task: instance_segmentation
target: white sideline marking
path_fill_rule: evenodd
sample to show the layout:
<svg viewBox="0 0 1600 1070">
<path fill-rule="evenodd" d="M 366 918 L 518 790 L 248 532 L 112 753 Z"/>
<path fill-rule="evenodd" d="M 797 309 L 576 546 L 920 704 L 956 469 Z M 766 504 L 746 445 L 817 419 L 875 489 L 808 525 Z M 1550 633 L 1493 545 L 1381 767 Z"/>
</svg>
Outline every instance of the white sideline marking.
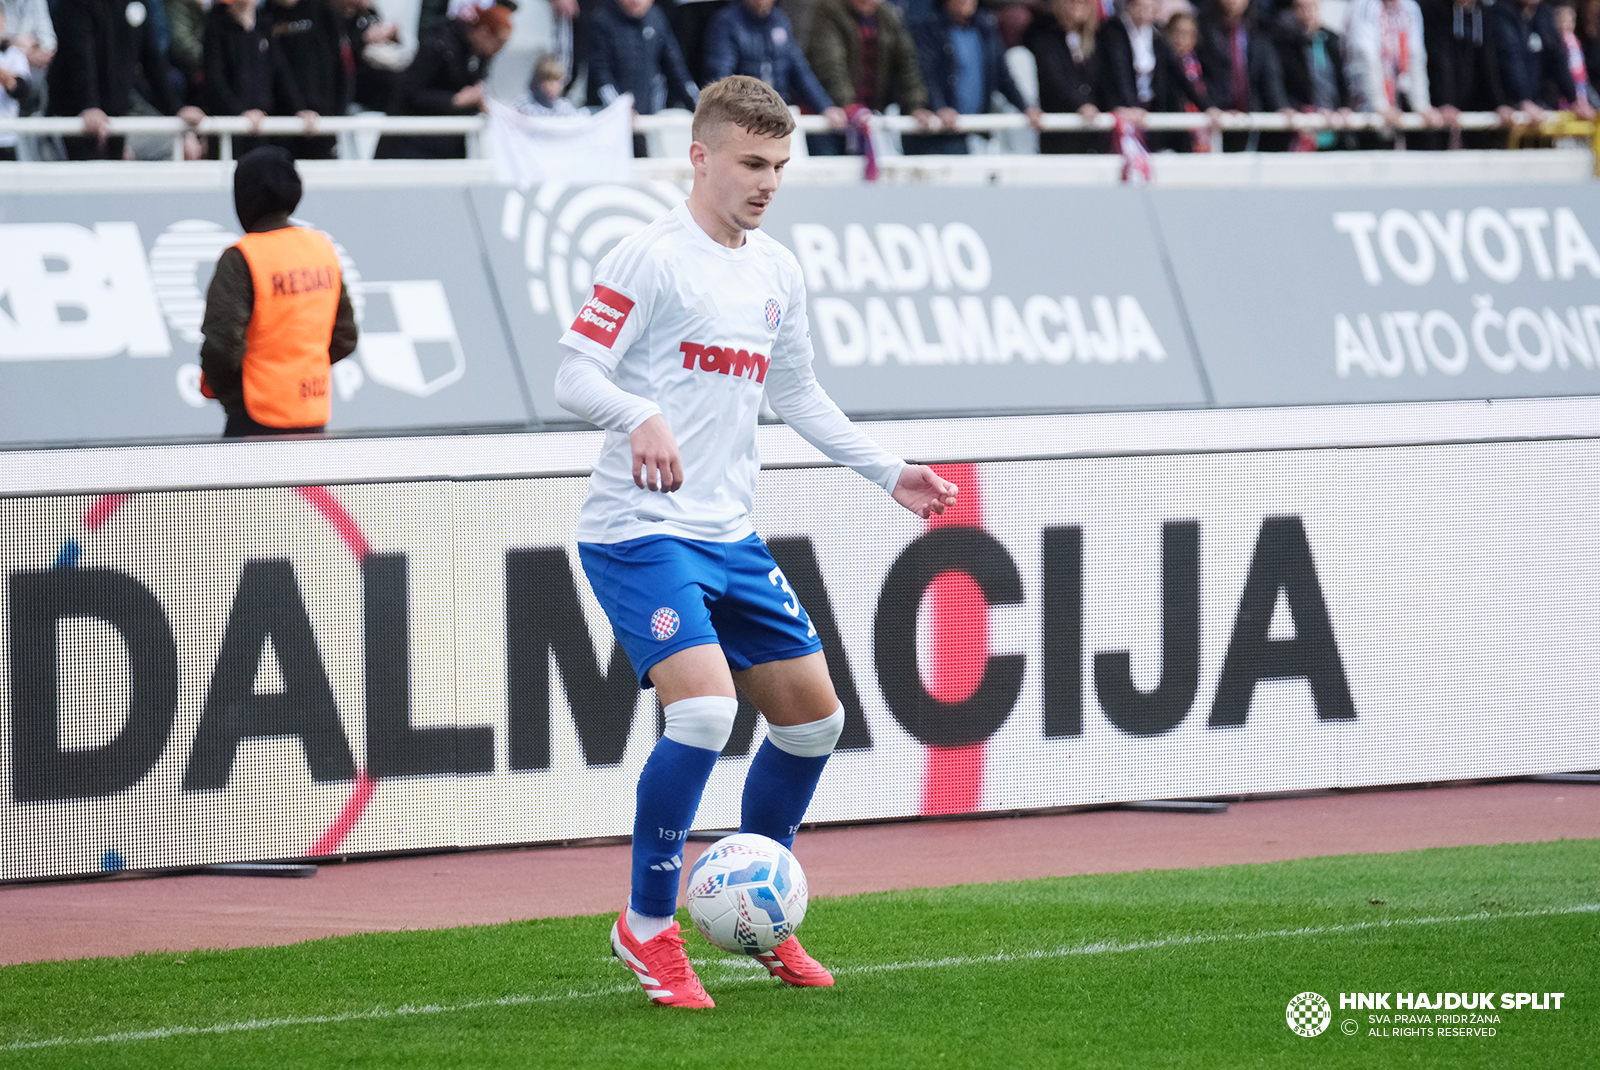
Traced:
<svg viewBox="0 0 1600 1070">
<path fill-rule="evenodd" d="M 1458 916 L 1397 919 L 1246 933 L 1206 935 L 1180 935 L 1133 942 L 1099 942 L 1050 950 L 1023 952 L 1002 952 L 987 956 L 961 957 L 847 967 L 832 971 L 837 974 L 865 974 L 902 970 L 1050 959 L 1086 955 L 1118 953 L 1161 948 L 1215 943 L 1337 934 L 1403 926 L 1413 926 L 1538 917 L 1600 912 L 1600 903 L 1532 911 L 1499 914 L 1485 913 Z"/>
<path fill-rule="evenodd" d="M 491 1000 L 483 1000 L 451 1005 L 402 1006 L 390 1009 L 376 1008 L 370 1011 L 314 1016 L 256 1019 L 205 1026 L 176 1026 L 76 1038 L 62 1037 L 26 1042 L 15 1042 L 0 1047 L 0 1051 L 17 1051 L 61 1046 L 132 1042 L 173 1037 L 220 1034 L 305 1025 L 332 1024 L 352 1021 L 389 1019 L 414 1015 L 443 1014 L 499 1006 L 514 1006 L 625 993 L 637 990 L 637 984 L 625 984 L 584 992 L 572 990 L 564 994 L 533 995 L 514 995 Z"/>
<path fill-rule="evenodd" d="M 962 956 L 835 968 L 831 971 L 837 976 L 1041 960 L 1226 942 L 1328 935 L 1402 926 L 1412 926 L 1538 917 L 1600 912 L 1600 903 L 1513 913 L 1481 913 L 1469 915 L 1386 920 L 1245 933 L 1204 935 L 1178 935 L 1142 941 L 1122 942 L 1108 941 L 1051 949 L 1020 952 L 1001 952 L 985 956 Z M 724 968 L 723 982 L 743 980 L 753 973 L 757 977 L 766 976 L 765 968 L 751 960 L 727 958 L 710 962 Z M 741 969 L 749 961 L 753 968 Z"/>
<path fill-rule="evenodd" d="M 837 976 L 1053 959 L 1227 942 L 1339 934 L 1386 928 L 1531 918 L 1600 912 L 1600 902 L 1557 908 L 1509 913 L 1481 913 L 1456 916 L 1385 920 L 1244 933 L 1205 935 L 1179 935 L 1132 942 L 1105 941 L 1046 950 L 998 953 L 984 956 L 960 956 L 838 968 L 832 970 Z M 0 1045 L 1 1052 L 81 1045 L 126 1043 L 183 1036 L 201 1036 L 299 1026 L 398 1018 L 413 1015 L 444 1014 L 480 1009 L 593 998 L 636 991 L 634 983 L 586 991 L 570 990 L 564 994 L 520 995 L 448 1005 L 404 1006 L 330 1015 L 255 1019 L 205 1026 L 175 1026 L 86 1037 L 60 1037 Z M 759 968 L 752 960 L 720 959 L 706 963 L 729 968 L 749 963 Z M 726 983 L 748 981 L 754 978 L 729 974 L 722 979 Z M 764 979 L 765 968 L 758 969 Z"/>
</svg>

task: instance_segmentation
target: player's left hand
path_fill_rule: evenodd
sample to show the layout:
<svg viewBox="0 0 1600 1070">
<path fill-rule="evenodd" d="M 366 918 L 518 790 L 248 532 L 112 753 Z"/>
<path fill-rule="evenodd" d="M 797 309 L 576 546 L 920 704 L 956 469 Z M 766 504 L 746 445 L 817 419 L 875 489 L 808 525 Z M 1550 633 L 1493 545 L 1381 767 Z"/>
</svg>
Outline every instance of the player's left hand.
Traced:
<svg viewBox="0 0 1600 1070">
<path fill-rule="evenodd" d="M 942 514 L 956 503 L 958 486 L 944 479 L 927 466 L 909 465 L 902 472 L 893 493 L 894 499 L 906 508 L 925 520 L 932 514 Z"/>
</svg>

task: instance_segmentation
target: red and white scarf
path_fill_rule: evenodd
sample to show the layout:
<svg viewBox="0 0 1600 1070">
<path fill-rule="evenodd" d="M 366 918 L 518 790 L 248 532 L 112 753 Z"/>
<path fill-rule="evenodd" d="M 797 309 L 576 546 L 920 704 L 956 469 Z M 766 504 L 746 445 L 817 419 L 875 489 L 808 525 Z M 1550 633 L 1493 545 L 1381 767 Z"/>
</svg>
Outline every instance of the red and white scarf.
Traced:
<svg viewBox="0 0 1600 1070">
<path fill-rule="evenodd" d="M 1398 5 L 1385 2 L 1380 5 L 1380 44 L 1385 92 L 1389 106 L 1397 107 L 1399 103 L 1398 95 L 1399 81 L 1409 70 L 1408 33 L 1404 14 Z"/>
</svg>

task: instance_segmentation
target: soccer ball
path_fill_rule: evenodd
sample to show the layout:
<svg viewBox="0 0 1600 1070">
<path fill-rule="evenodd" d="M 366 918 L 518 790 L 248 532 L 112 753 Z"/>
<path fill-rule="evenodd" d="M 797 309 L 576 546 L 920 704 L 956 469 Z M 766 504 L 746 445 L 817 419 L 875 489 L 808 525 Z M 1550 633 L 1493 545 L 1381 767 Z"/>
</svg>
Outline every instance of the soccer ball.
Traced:
<svg viewBox="0 0 1600 1070">
<path fill-rule="evenodd" d="M 727 951 L 752 955 L 771 950 L 789 938 L 802 921 L 808 904 L 807 882 L 799 863 L 788 849 L 766 836 L 742 832 L 720 840 L 703 853 L 691 869 L 688 880 L 687 907 L 697 929 L 710 943 Z"/>
</svg>

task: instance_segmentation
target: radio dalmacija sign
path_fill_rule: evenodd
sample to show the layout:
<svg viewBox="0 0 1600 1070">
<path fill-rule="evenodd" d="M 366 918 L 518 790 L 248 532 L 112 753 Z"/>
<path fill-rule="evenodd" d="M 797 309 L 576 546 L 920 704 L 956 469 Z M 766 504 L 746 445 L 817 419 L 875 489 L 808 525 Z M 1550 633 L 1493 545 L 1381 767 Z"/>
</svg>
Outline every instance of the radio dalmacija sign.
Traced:
<svg viewBox="0 0 1600 1070">
<path fill-rule="evenodd" d="M 805 274 L 817 377 L 843 410 L 855 417 L 1186 407 L 1206 404 L 1202 382 L 1144 205 L 1131 191 L 1074 191 L 1069 209 L 1055 190 L 959 191 L 934 187 L 857 187 L 841 190 L 796 186 L 783 190 L 762 226 L 794 252 Z M 480 188 L 470 192 L 537 415 L 545 421 L 571 421 L 555 403 L 551 388 L 561 353 L 551 344 L 589 295 L 596 264 L 615 241 L 663 214 L 684 195 L 673 186 L 543 186 L 526 192 Z"/>
</svg>

